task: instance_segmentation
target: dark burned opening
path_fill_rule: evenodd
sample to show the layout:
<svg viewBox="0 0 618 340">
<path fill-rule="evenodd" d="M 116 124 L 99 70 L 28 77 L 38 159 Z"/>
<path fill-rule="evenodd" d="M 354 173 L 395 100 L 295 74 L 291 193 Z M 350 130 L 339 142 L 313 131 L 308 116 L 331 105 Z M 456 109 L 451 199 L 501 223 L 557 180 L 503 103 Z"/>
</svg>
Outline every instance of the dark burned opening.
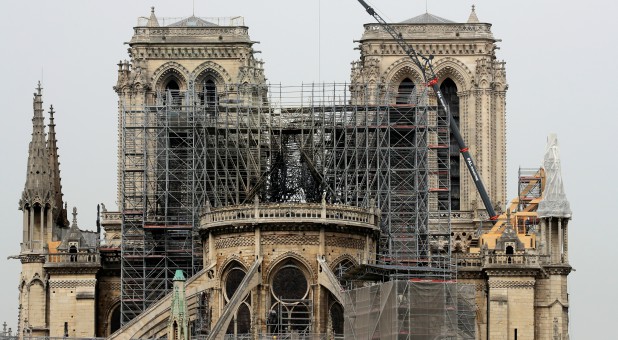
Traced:
<svg viewBox="0 0 618 340">
<path fill-rule="evenodd" d="M 294 265 L 286 265 L 277 272 L 273 280 L 273 292 L 276 297 L 283 299 L 302 299 L 306 295 L 308 284 L 306 279 L 302 271 Z"/>
<path fill-rule="evenodd" d="M 450 173 L 450 209 L 456 211 L 461 210 L 460 201 L 460 163 L 459 146 L 451 131 L 450 138 L 450 150 L 439 151 L 439 156 L 445 165 L 449 167 Z M 452 118 L 457 125 L 460 126 L 459 103 L 459 98 L 457 94 L 457 87 L 452 79 L 446 78 L 440 86 L 440 89 L 447 103 L 448 103 Z M 439 210 L 448 210 L 448 193 L 439 194 Z M 446 115 L 446 113 L 441 107 L 440 111 L 441 115 Z"/>
<path fill-rule="evenodd" d="M 398 88 L 396 100 L 396 104 L 400 105 L 411 104 L 416 104 L 415 86 L 413 82 L 410 78 L 405 78 L 400 84 Z"/>
</svg>

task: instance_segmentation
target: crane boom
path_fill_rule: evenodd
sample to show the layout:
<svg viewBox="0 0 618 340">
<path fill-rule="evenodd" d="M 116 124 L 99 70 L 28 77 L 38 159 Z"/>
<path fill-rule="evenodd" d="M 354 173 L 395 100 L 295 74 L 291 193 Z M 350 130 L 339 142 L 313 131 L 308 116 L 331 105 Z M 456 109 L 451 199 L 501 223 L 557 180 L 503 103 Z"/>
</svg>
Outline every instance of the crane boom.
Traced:
<svg viewBox="0 0 618 340">
<path fill-rule="evenodd" d="M 464 140 L 457 124 L 454 119 L 438 84 L 438 78 L 433 69 L 432 62 L 433 56 L 425 56 L 416 52 L 403 38 L 402 34 L 398 32 L 390 25 L 370 6 L 363 0 L 358 0 L 368 13 L 393 37 L 397 44 L 401 47 L 411 60 L 421 71 L 425 84 L 431 87 L 436 95 L 439 103 L 445 111 L 449 118 L 451 132 L 456 140 L 461 154 L 473 180 L 487 212 L 491 220 L 497 220 L 499 216 L 496 214 L 491 201 L 480 176 L 476 168 L 474 161 Z"/>
</svg>

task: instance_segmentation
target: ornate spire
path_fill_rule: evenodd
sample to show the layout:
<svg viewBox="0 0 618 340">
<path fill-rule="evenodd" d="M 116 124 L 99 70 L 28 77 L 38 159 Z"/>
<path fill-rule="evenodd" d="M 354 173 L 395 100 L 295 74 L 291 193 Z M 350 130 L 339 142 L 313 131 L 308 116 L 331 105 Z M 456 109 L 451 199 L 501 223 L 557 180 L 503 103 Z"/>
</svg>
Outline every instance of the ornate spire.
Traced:
<svg viewBox="0 0 618 340">
<path fill-rule="evenodd" d="M 557 136 L 554 134 L 549 134 L 543 166 L 545 171 L 546 179 L 545 187 L 543 193 L 543 197 L 539 203 L 537 211 L 539 217 L 552 217 L 571 218 L 572 212 L 570 208 L 570 204 L 566 197 L 562 179 L 560 157 Z"/>
<path fill-rule="evenodd" d="M 34 114 L 32 119 L 33 125 L 32 139 L 29 145 L 27 174 L 25 186 L 20 203 L 20 209 L 27 205 L 33 205 L 34 203 L 45 204 L 52 204 L 53 194 L 49 160 L 50 158 L 46 144 L 45 135 L 45 127 L 43 113 L 42 87 L 39 81 L 33 100 L 33 108 Z"/>
<path fill-rule="evenodd" d="M 185 282 L 186 280 L 183 274 L 182 270 L 176 270 L 173 280 L 173 288 L 172 303 L 170 312 L 170 316 L 168 320 L 168 339 L 189 340 L 189 316 L 187 306 L 185 287 Z"/>
<path fill-rule="evenodd" d="M 467 23 L 479 23 L 479 20 L 475 12 L 475 5 L 472 5 L 472 9 L 468 19 Z"/>
<path fill-rule="evenodd" d="M 157 18 L 155 14 L 155 6 L 151 7 L 151 12 L 147 25 L 149 27 L 158 27 L 160 26 Z"/>
<path fill-rule="evenodd" d="M 77 208 L 75 207 L 73 207 L 73 213 L 72 211 L 73 218 L 72 223 L 72 227 L 78 228 L 77 219 Z"/>
<path fill-rule="evenodd" d="M 68 251 L 71 247 L 71 243 L 77 242 L 77 249 L 84 249 L 93 248 L 84 237 L 83 232 L 79 229 L 77 219 L 77 208 L 73 206 L 73 211 L 72 213 L 73 217 L 71 226 L 68 232 L 64 236 L 60 244 L 57 249 L 64 251 Z"/>
<path fill-rule="evenodd" d="M 55 112 L 52 104 L 49 111 L 49 118 L 47 146 L 48 152 L 50 156 L 50 172 L 53 190 L 54 214 L 53 216 L 58 226 L 68 227 L 68 221 L 65 221 L 64 215 L 62 212 L 63 207 L 62 202 L 62 189 L 59 163 L 59 159 L 56 134 L 55 131 L 54 114 Z"/>
</svg>

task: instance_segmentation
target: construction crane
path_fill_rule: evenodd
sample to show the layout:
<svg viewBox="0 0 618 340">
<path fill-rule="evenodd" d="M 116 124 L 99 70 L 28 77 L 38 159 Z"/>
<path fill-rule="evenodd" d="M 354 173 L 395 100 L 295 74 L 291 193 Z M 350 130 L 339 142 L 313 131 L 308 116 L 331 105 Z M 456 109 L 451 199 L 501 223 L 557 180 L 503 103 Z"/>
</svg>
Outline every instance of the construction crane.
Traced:
<svg viewBox="0 0 618 340">
<path fill-rule="evenodd" d="M 401 33 L 397 31 L 390 25 L 370 6 L 363 0 L 358 0 L 368 13 L 390 34 L 411 60 L 421 71 L 425 84 L 433 89 L 439 103 L 443 108 L 448 116 L 450 121 L 450 130 L 457 142 L 460 152 L 469 171 L 489 216 L 492 221 L 497 220 L 499 216 L 496 213 L 479 174 L 476 168 L 474 161 L 454 119 L 438 84 L 438 78 L 433 69 L 432 63 L 433 55 L 427 57 L 415 51 L 404 39 Z"/>
</svg>

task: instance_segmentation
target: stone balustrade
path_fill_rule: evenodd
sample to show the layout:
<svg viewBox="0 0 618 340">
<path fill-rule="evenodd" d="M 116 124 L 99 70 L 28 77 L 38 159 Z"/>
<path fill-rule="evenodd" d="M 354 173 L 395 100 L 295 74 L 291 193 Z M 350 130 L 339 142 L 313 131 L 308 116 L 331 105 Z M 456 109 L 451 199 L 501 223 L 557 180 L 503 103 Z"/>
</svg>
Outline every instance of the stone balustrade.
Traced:
<svg viewBox="0 0 618 340">
<path fill-rule="evenodd" d="M 114 212 L 103 211 L 102 213 L 101 211 L 101 217 L 103 221 L 121 221 L 122 219 L 122 214 L 123 213 L 114 211 Z"/>
<path fill-rule="evenodd" d="M 483 259 L 480 254 L 458 253 L 454 255 L 458 268 L 478 268 L 482 267 L 483 263 Z"/>
<path fill-rule="evenodd" d="M 546 256 L 537 255 L 533 254 L 488 254 L 484 256 L 484 266 L 494 266 L 513 265 L 533 267 L 538 267 L 546 263 Z"/>
<path fill-rule="evenodd" d="M 54 254 L 46 254 L 46 266 L 50 265 L 52 266 L 65 265 L 74 263 L 77 265 L 84 266 L 82 265 L 87 264 L 100 265 L 100 257 L 98 253 L 58 253 Z"/>
<path fill-rule="evenodd" d="M 380 213 L 377 209 L 369 208 L 368 209 L 342 205 L 307 203 L 259 203 L 252 205 L 243 205 L 212 209 L 208 208 L 206 212 L 202 215 L 201 229 L 206 229 L 214 227 L 240 223 L 280 223 L 284 222 L 305 223 L 320 223 L 337 224 L 342 223 L 349 225 L 361 226 L 377 230 L 379 230 Z"/>
<path fill-rule="evenodd" d="M 459 268 L 476 268 L 498 266 L 514 266 L 539 267 L 549 263 L 549 256 L 530 254 L 502 254 L 456 254 L 456 263 Z"/>
</svg>

